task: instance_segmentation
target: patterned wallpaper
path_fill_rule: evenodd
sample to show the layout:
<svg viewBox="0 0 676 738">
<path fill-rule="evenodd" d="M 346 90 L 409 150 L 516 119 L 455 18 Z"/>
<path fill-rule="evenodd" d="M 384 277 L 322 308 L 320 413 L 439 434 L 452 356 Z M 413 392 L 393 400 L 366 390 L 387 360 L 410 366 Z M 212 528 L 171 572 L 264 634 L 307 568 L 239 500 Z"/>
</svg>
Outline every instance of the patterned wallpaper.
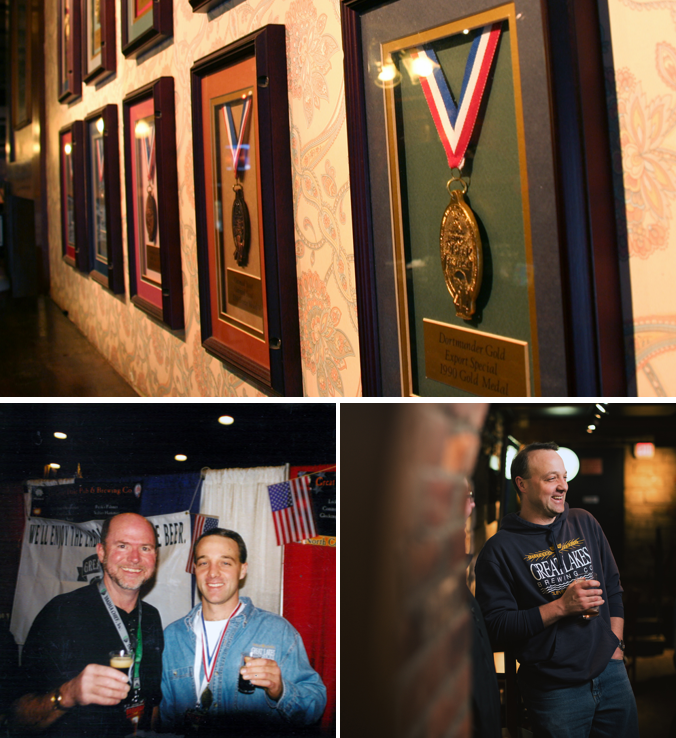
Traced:
<svg viewBox="0 0 676 738">
<path fill-rule="evenodd" d="M 305 396 L 330 397 L 361 395 L 347 153 L 339 1 L 335 0 L 261 0 L 237 4 L 228 1 L 209 13 L 194 13 L 187 0 L 174 0 L 174 38 L 137 60 L 127 60 L 122 56 L 119 5 L 117 1 L 117 75 L 97 86 L 84 85 L 82 99 L 70 106 L 57 103 L 57 3 L 45 3 L 46 45 L 48 207 L 52 297 L 122 375 L 144 396 L 261 396 L 260 392 L 228 371 L 201 347 L 195 227 L 195 208 L 190 99 L 190 68 L 195 61 L 268 23 L 283 23 L 286 27 L 300 333 Z M 131 92 L 163 75 L 175 77 L 178 180 L 186 331 L 175 334 L 157 324 L 130 302 L 127 266 L 122 114 L 122 99 Z M 61 258 L 58 129 L 109 103 L 117 103 L 120 126 L 121 178 L 120 187 L 127 295 L 117 298 L 93 281 L 65 264 Z"/>
<path fill-rule="evenodd" d="M 615 170 L 622 175 L 623 189 L 619 194 L 626 218 L 624 239 L 631 283 L 631 318 L 625 326 L 625 334 L 634 340 L 637 394 L 644 397 L 676 396 L 676 302 L 674 284 L 676 269 L 676 224 L 674 209 L 676 194 L 676 0 L 608 0 L 621 152 L 617 152 Z"/>
</svg>

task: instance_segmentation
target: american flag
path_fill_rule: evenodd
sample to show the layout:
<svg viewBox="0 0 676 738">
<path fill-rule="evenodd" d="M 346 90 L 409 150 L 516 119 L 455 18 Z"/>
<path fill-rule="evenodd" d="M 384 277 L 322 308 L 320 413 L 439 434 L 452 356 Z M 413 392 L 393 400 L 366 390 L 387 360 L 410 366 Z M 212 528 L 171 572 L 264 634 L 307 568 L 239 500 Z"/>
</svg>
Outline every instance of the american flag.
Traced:
<svg viewBox="0 0 676 738">
<path fill-rule="evenodd" d="M 198 514 L 194 516 L 192 538 L 188 562 L 187 561 L 186 571 L 191 574 L 194 574 L 193 549 L 195 543 L 203 533 L 218 527 L 218 517 L 214 517 L 206 515 Z"/>
<path fill-rule="evenodd" d="M 311 497 L 309 490 L 310 484 L 309 475 L 304 475 L 299 478 L 269 486 L 268 488 L 278 545 L 311 538 L 316 536 Z"/>
</svg>

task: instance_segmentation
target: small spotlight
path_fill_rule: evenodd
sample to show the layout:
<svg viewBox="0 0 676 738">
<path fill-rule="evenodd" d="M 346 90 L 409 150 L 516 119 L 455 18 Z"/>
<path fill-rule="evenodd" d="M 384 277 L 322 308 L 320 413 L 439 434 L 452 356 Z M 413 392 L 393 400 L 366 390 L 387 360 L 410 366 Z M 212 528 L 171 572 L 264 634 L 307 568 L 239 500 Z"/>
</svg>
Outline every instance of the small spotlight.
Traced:
<svg viewBox="0 0 676 738">
<path fill-rule="evenodd" d="M 606 408 L 602 405 L 597 403 L 596 406 L 597 409 L 602 413 L 607 413 L 607 412 Z"/>
<path fill-rule="evenodd" d="M 182 462 L 187 460 L 187 456 L 183 454 L 178 454 L 174 456 L 175 460 L 180 461 Z"/>
<path fill-rule="evenodd" d="M 54 432 L 54 437 L 58 439 L 66 439 L 68 435 L 62 432 Z"/>
<path fill-rule="evenodd" d="M 52 469 L 61 469 L 60 464 L 56 463 L 50 463 L 49 466 Z"/>
<path fill-rule="evenodd" d="M 226 425 L 230 425 L 234 423 L 234 418 L 226 415 L 227 416 L 222 416 L 218 418 L 218 422 L 221 424 Z"/>
<path fill-rule="evenodd" d="M 597 427 L 593 424 L 590 424 L 587 429 L 589 432 L 593 432 L 596 428 Z"/>
</svg>

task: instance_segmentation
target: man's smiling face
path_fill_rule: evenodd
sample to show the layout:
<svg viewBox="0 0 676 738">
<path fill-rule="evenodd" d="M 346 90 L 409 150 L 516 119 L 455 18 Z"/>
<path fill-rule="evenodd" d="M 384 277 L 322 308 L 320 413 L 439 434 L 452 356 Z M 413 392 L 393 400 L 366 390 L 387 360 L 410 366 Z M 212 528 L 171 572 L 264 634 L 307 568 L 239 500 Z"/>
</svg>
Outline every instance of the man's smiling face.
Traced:
<svg viewBox="0 0 676 738">
<path fill-rule="evenodd" d="M 554 450 L 538 450 L 531 452 L 528 456 L 529 478 L 517 477 L 516 482 L 521 495 L 522 503 L 522 516 L 526 519 L 539 524 L 550 524 L 556 516 L 564 511 L 566 494 L 568 487 L 566 479 L 567 475 L 562 457 Z"/>
</svg>

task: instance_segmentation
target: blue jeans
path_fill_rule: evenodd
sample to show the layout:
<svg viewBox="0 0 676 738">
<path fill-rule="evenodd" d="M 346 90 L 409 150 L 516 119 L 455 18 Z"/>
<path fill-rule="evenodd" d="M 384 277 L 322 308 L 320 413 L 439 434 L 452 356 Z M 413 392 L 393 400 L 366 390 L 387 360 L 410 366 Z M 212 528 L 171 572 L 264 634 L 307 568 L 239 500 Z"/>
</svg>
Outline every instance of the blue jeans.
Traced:
<svg viewBox="0 0 676 738">
<path fill-rule="evenodd" d="M 549 691 L 536 689 L 520 680 L 519 685 L 524 702 L 527 708 L 535 738 L 638 738 L 638 719 L 635 698 L 622 660 L 611 660 L 606 668 L 598 677 L 583 685 Z"/>
</svg>

